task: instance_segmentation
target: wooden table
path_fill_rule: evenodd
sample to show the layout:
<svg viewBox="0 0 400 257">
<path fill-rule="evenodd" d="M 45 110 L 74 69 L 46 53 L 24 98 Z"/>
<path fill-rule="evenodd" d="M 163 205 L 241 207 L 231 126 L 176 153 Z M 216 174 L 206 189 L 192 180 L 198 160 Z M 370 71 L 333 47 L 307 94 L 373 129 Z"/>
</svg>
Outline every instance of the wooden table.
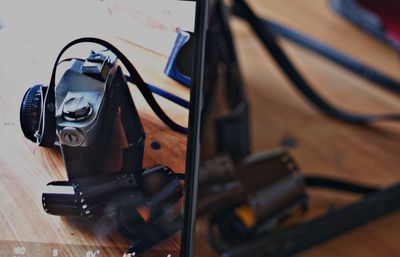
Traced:
<svg viewBox="0 0 400 257">
<path fill-rule="evenodd" d="M 391 123 L 384 123 L 368 127 L 360 127 L 341 123 L 323 116 L 300 97 L 270 59 L 247 26 L 234 18 L 232 22 L 240 60 L 251 103 L 252 147 L 253 152 L 279 147 L 284 139 L 293 139 L 297 144 L 291 151 L 305 173 L 331 176 L 376 185 L 386 185 L 399 180 L 400 125 Z M 27 86 L 38 81 L 47 81 L 54 56 L 64 41 L 54 36 L 44 38 L 50 41 L 46 48 L 37 42 L 46 41 L 38 36 L 20 34 L 20 40 L 14 42 L 11 48 L 5 48 L 1 37 L 0 84 L 4 93 L 0 95 L 1 112 L 0 136 L 2 143 L 0 163 L 1 167 L 1 194 L 11 194 L 6 190 L 23 189 L 28 191 L 22 195 L 16 195 L 17 202 L 7 200 L 1 213 L 0 227 L 9 226 L 7 217 L 15 219 L 25 231 L 19 232 L 15 229 L 6 232 L 2 229 L 1 237 L 13 239 L 17 234 L 30 241 L 33 233 L 39 241 L 46 237 L 53 237 L 59 241 L 70 240 L 72 244 L 86 243 L 79 235 L 70 235 L 78 230 L 56 217 L 51 217 L 51 223 L 59 229 L 68 231 L 57 236 L 34 233 L 35 228 L 41 228 L 42 223 L 26 226 L 26 221 L 15 211 L 5 217 L 2 212 L 29 207 L 29 213 L 42 212 L 41 206 L 36 199 L 41 196 L 39 190 L 32 190 L 23 185 L 31 185 L 26 181 L 29 177 L 35 184 L 42 185 L 55 178 L 65 176 L 64 169 L 59 160 L 53 162 L 54 153 L 39 149 L 24 139 L 19 131 L 18 116 L 19 101 Z M 393 50 L 360 31 L 330 11 L 326 0 L 279 0 L 249 0 L 259 14 L 304 32 L 359 59 L 363 62 L 399 79 L 400 66 L 398 56 Z M 398 98 L 386 92 L 376 89 L 366 82 L 296 46 L 284 42 L 285 48 L 298 66 L 320 91 L 332 101 L 351 110 L 365 113 L 400 112 L 400 102 Z M 298 256 L 360 256 L 371 257 L 400 255 L 399 236 L 400 216 L 396 214 L 379 220 L 332 241 L 308 251 Z M 311 192 L 311 216 L 321 214 L 333 205 L 342 206 L 356 199 L 330 192 Z M 199 247 L 199 256 L 215 256 L 209 249 Z M 4 164 L 11 161 L 19 161 L 17 170 Z M 16 183 L 15 176 L 25 177 L 25 184 Z M 204 231 L 199 227 L 199 243 Z M 47 167 L 51 167 L 52 173 L 42 172 Z M 43 53 L 36 56 L 38 49 Z"/>
<path fill-rule="evenodd" d="M 91 223 L 70 220 L 56 216 L 47 215 L 42 208 L 41 195 L 46 184 L 55 180 L 66 180 L 66 174 L 62 157 L 57 151 L 41 148 L 24 138 L 19 123 L 19 110 L 22 98 L 29 86 L 38 82 L 48 83 L 52 65 L 58 53 L 66 43 L 80 36 L 96 36 L 108 40 L 129 57 L 145 80 L 189 101 L 189 89 L 166 77 L 162 72 L 167 60 L 167 56 L 146 49 L 101 30 L 94 30 L 89 34 L 78 26 L 69 27 L 61 24 L 60 30 L 52 31 L 51 22 L 46 25 L 39 23 L 45 27 L 36 27 L 32 25 L 10 26 L 0 30 L 0 110 L 0 139 L 2 143 L 0 149 L 0 231 L 0 256 L 28 256 L 88 256 L 86 251 L 101 251 L 95 256 L 122 256 L 131 242 L 122 237 L 113 223 L 103 219 Z M 131 85 L 131 92 L 142 121 L 147 136 L 145 147 L 144 167 L 150 167 L 159 164 L 167 165 L 175 171 L 181 173 L 185 172 L 186 144 L 186 136 L 172 131 L 158 119 L 135 87 Z M 169 252 L 174 256 L 178 255 L 180 244 L 180 234 L 176 233 L 169 239 L 153 248 L 148 256 L 166 256 Z M 156 97 L 165 112 L 178 123 L 184 126 L 188 124 L 188 111 L 160 97 Z M 89 45 L 71 50 L 65 57 L 86 57 L 91 49 Z M 149 145 L 156 141 L 161 145 L 161 149 L 156 150 Z M 26 254 L 22 254 L 21 246 L 25 248 Z M 57 255 L 52 255 L 55 249 L 59 251 Z"/>
<path fill-rule="evenodd" d="M 306 174 L 324 175 L 380 186 L 388 185 L 400 181 L 400 125 L 387 122 L 366 127 L 345 124 L 324 116 L 304 100 L 281 73 L 247 25 L 235 17 L 231 21 L 238 50 L 239 58 L 250 100 L 251 116 L 252 150 L 256 152 L 279 147 L 288 139 L 295 142 L 295 146 L 290 151 Z M 331 11 L 326 0 L 309 1 L 305 0 L 247 0 L 258 14 L 303 32 L 325 43 L 346 53 L 375 68 L 400 80 L 400 65 L 398 53 L 354 27 Z M 400 113 L 400 98 L 389 93 L 377 89 L 367 82 L 305 50 L 286 42 L 282 41 L 284 48 L 297 66 L 313 84 L 317 90 L 335 104 L 359 113 L 380 113 L 389 112 Z M 367 257 L 400 256 L 400 214 L 393 214 L 298 255 L 310 257 L 345 257 L 362 256 Z M 357 199 L 337 192 L 310 191 L 311 197 L 311 207 L 307 219 L 322 214 L 334 206 L 339 207 Z M 205 238 L 204 219 L 198 227 L 197 256 L 217 256 L 203 243 Z"/>
</svg>

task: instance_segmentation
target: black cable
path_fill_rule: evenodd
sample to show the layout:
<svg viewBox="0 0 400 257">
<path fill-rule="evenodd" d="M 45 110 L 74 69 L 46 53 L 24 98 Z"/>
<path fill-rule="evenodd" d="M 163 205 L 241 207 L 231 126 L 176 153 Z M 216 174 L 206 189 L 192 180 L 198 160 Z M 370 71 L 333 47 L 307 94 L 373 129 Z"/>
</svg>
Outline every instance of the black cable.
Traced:
<svg viewBox="0 0 400 257">
<path fill-rule="evenodd" d="M 148 83 L 146 83 L 146 85 L 152 93 L 156 94 L 186 109 L 189 109 L 189 105 L 190 103 L 184 99 L 177 96 L 171 93 L 153 85 Z M 125 76 L 127 81 L 133 84 L 134 84 L 134 80 L 129 76 Z"/>
</svg>

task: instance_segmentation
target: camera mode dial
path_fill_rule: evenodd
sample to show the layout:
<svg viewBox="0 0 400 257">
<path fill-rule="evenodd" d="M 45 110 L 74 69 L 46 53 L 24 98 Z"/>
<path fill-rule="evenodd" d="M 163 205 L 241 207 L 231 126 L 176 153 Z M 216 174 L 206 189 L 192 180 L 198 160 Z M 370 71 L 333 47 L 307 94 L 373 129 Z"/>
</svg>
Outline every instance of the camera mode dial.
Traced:
<svg viewBox="0 0 400 257">
<path fill-rule="evenodd" d="M 74 97 L 69 99 L 64 103 L 62 113 L 63 111 L 63 116 L 66 120 L 71 121 L 80 121 L 85 120 L 90 117 L 90 116 L 92 112 L 92 108 L 88 101 L 85 97 Z"/>
</svg>

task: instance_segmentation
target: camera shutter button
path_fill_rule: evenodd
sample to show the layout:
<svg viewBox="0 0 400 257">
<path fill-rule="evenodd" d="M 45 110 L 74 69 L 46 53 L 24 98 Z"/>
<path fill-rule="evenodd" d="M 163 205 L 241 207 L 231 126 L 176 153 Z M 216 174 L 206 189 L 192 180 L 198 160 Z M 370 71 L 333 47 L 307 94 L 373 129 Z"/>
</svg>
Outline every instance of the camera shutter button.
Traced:
<svg viewBox="0 0 400 257">
<path fill-rule="evenodd" d="M 64 103 L 63 108 L 63 115 L 66 120 L 75 121 L 84 120 L 88 118 L 91 114 L 92 112 L 92 108 L 89 103 L 87 99 L 84 97 L 74 97 L 69 99 Z"/>
</svg>

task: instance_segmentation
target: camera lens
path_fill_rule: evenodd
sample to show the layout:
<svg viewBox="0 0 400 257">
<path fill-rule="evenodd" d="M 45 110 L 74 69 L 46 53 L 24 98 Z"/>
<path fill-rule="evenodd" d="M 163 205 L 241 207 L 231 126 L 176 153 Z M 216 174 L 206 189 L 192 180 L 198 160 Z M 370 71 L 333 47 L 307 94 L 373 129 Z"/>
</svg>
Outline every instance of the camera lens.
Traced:
<svg viewBox="0 0 400 257">
<path fill-rule="evenodd" d="M 26 138 L 34 142 L 37 142 L 35 135 L 39 127 L 40 117 L 42 109 L 41 104 L 41 95 L 42 85 L 35 85 L 27 90 L 24 96 L 21 104 L 20 113 L 20 120 L 21 128 Z"/>
</svg>

